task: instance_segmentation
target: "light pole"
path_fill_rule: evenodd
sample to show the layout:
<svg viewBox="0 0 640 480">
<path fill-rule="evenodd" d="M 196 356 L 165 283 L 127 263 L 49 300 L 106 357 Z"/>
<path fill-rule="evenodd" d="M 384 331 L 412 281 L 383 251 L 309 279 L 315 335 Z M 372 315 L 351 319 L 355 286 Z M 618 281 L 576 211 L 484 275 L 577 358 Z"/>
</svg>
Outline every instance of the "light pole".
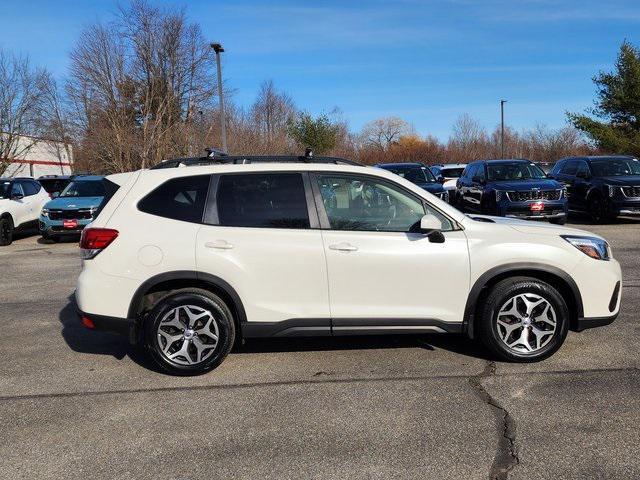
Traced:
<svg viewBox="0 0 640 480">
<path fill-rule="evenodd" d="M 227 154 L 227 147 L 226 126 L 224 104 L 222 82 L 221 61 L 220 57 L 220 53 L 225 51 L 223 47 L 220 43 L 211 43 L 210 46 L 215 52 L 216 56 L 217 70 L 218 90 L 220 110 L 221 131 L 222 143 L 222 150 Z"/>
<path fill-rule="evenodd" d="M 500 100 L 501 114 L 501 158 L 504 159 L 505 152 L 504 151 L 504 104 L 508 101 L 506 100 Z"/>
</svg>

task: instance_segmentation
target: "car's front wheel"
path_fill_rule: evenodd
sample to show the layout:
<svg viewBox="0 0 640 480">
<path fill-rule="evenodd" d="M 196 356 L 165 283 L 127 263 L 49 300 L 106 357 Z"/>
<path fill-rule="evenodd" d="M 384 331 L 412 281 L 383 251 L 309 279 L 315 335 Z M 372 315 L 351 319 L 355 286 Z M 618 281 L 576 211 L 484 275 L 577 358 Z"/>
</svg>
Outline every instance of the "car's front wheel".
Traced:
<svg viewBox="0 0 640 480">
<path fill-rule="evenodd" d="M 484 344 L 498 357 L 504 360 L 520 362 L 532 362 L 547 358 L 560 348 L 566 338 L 569 322 L 569 312 L 565 301 L 558 291 L 546 282 L 531 277 L 512 277 L 499 282 L 491 289 L 482 309 L 479 328 L 480 337 Z"/>
<path fill-rule="evenodd" d="M 8 217 L 0 218 L 0 246 L 6 246 L 11 244 L 13 240 L 13 236 L 14 228 L 13 221 Z"/>
<path fill-rule="evenodd" d="M 146 317 L 144 325 L 144 341 L 146 349 L 159 367 L 169 373 L 177 375 L 198 375 L 212 370 L 220 364 L 232 348 L 235 338 L 235 325 L 230 309 L 220 297 L 206 290 L 193 288 L 173 292 L 160 299 Z"/>
</svg>

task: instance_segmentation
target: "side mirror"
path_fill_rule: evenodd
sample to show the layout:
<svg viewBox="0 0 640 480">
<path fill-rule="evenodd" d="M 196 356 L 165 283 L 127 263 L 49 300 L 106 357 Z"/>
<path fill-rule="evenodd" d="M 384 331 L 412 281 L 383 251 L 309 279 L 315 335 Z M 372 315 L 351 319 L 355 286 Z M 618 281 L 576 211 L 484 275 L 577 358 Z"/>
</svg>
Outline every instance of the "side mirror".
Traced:
<svg viewBox="0 0 640 480">
<path fill-rule="evenodd" d="M 485 183 L 485 181 L 482 177 L 478 176 L 474 176 L 472 179 L 473 184 L 474 183 L 483 184 Z"/>
<path fill-rule="evenodd" d="M 441 175 L 437 177 L 437 182 L 441 183 L 442 185 L 445 181 L 445 177 Z"/>
<path fill-rule="evenodd" d="M 589 175 L 587 172 L 581 171 L 579 172 L 577 172 L 576 177 L 582 179 L 586 180 L 589 179 Z"/>
<path fill-rule="evenodd" d="M 59 197 L 60 193 L 61 192 L 55 191 L 57 192 L 53 192 L 51 196 L 52 198 L 56 198 Z"/>
<path fill-rule="evenodd" d="M 442 222 L 438 218 L 432 214 L 426 214 L 421 218 L 420 225 L 420 231 L 425 234 L 426 234 L 430 242 L 435 243 L 443 243 L 445 240 L 445 238 L 441 231 L 442 226 Z"/>
<path fill-rule="evenodd" d="M 10 200 L 19 200 L 23 198 L 25 196 L 19 193 L 12 193 L 10 198 L 12 199 Z"/>
</svg>

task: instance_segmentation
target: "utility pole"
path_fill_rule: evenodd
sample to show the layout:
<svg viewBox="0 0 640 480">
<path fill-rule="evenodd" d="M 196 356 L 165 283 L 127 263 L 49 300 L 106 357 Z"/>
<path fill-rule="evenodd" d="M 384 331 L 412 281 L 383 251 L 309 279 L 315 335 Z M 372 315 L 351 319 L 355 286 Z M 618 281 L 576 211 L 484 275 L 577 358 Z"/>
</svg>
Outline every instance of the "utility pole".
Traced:
<svg viewBox="0 0 640 480">
<path fill-rule="evenodd" d="M 500 100 L 501 114 L 501 159 L 505 159 L 504 142 L 504 104 L 508 101 L 506 100 Z"/>
<path fill-rule="evenodd" d="M 220 112 L 221 129 L 222 145 L 222 150 L 226 153 L 228 153 L 227 148 L 226 123 L 224 105 L 222 82 L 222 78 L 221 63 L 220 53 L 225 51 L 223 47 L 220 43 L 211 43 L 210 46 L 214 50 L 216 55 L 217 71 L 218 89 Z"/>
</svg>

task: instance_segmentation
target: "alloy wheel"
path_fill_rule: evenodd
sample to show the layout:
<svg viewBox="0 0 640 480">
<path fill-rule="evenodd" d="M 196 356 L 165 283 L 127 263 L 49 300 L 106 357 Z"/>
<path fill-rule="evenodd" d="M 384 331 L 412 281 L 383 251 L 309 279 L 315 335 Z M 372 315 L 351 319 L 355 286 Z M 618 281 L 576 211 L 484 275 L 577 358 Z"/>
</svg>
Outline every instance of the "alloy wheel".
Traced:
<svg viewBox="0 0 640 480">
<path fill-rule="evenodd" d="M 170 310 L 162 319 L 158 325 L 157 334 L 157 339 L 160 350 L 167 359 L 179 365 L 194 365 L 204 362 L 214 353 L 219 340 L 219 332 L 218 325 L 212 313 L 204 308 L 193 305 L 181 305 Z"/>
<path fill-rule="evenodd" d="M 503 304 L 496 318 L 498 336 L 507 347 L 515 352 L 528 354 L 536 352 L 545 347 L 551 340 L 556 332 L 557 322 L 556 312 L 548 300 L 536 294 L 530 293 L 526 293 L 513 296 Z"/>
</svg>

